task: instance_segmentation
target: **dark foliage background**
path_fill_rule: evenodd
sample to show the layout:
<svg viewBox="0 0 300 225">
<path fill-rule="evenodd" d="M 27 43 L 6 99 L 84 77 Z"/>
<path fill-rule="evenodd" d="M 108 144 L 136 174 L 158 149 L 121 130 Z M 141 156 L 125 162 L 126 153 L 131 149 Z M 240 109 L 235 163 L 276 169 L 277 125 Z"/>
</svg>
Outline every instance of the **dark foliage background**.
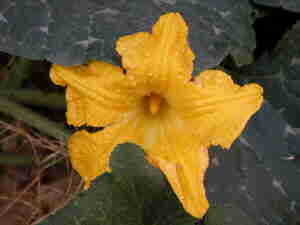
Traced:
<svg viewBox="0 0 300 225">
<path fill-rule="evenodd" d="M 68 224 L 73 225 L 116 224 L 133 225 L 191 225 L 198 224 L 215 225 L 219 224 L 280 225 L 300 225 L 300 175 L 300 80 L 300 1 L 296 0 L 151 0 L 117 0 L 113 1 L 81 0 L 0 0 L 0 62 L 3 68 L 0 73 L 0 111 L 4 121 L 9 121 L 13 117 L 33 127 L 49 137 L 65 140 L 74 128 L 63 126 L 65 105 L 62 89 L 53 86 L 49 81 L 48 73 L 51 63 L 70 65 L 86 63 L 90 58 L 120 64 L 120 59 L 114 49 L 117 38 L 123 35 L 148 30 L 161 14 L 172 11 L 180 12 L 186 20 L 190 28 L 189 38 L 191 46 L 197 57 L 195 64 L 195 74 L 207 68 L 218 68 L 226 71 L 240 84 L 256 82 L 264 87 L 266 100 L 262 108 L 251 120 L 245 130 L 229 151 L 223 151 L 217 147 L 211 148 L 210 155 L 211 160 L 206 179 L 206 188 L 211 207 L 203 220 L 197 221 L 185 213 L 161 173 L 146 162 L 137 146 L 126 144 L 119 146 L 114 152 L 111 161 L 113 173 L 100 176 L 89 191 L 78 194 L 67 206 L 41 222 L 42 225 Z M 27 224 L 35 224 L 53 212 L 49 210 Z"/>
</svg>

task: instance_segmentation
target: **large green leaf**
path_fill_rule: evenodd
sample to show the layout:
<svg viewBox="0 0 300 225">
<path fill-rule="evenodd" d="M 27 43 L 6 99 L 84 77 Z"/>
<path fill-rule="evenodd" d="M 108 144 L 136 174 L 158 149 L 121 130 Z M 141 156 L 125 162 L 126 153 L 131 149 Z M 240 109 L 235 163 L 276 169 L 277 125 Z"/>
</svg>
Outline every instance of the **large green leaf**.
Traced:
<svg viewBox="0 0 300 225">
<path fill-rule="evenodd" d="M 169 187 L 163 176 L 158 169 L 152 167 L 149 163 L 145 161 L 142 150 L 133 145 L 123 144 L 115 149 L 111 157 L 112 174 L 106 174 L 98 178 L 89 190 L 80 194 L 79 196 L 63 209 L 40 224 L 43 225 L 56 225 L 60 224 L 73 225 L 147 225 L 194 225 L 196 220 L 185 213 L 175 195 Z"/>
<path fill-rule="evenodd" d="M 287 10 L 295 12 L 300 12 L 300 1 L 298 0 L 254 0 L 255 3 L 260 4 L 265 6 L 276 7 L 281 7 Z"/>
<path fill-rule="evenodd" d="M 249 77 L 245 78 L 245 80 L 250 81 L 257 82 L 264 87 L 265 96 L 273 105 L 277 109 L 282 112 L 286 120 L 294 127 L 300 127 L 300 54 L 300 22 L 299 22 L 293 26 L 293 27 L 283 38 L 278 44 L 274 52 L 269 55 L 265 55 L 253 64 L 244 68 L 245 72 Z"/>
<path fill-rule="evenodd" d="M 47 59 L 52 62 L 65 65 L 85 63 L 90 58 L 113 61 L 117 60 L 114 48 L 116 39 L 123 35 L 141 31 L 149 31 L 151 26 L 158 18 L 162 14 L 166 12 L 180 12 L 188 22 L 190 29 L 190 39 L 191 45 L 197 56 L 196 66 L 199 70 L 218 65 L 226 55 L 232 54 L 239 65 L 252 62 L 252 53 L 255 47 L 255 36 L 253 31 L 251 14 L 252 8 L 247 0 L 139 0 L 63 0 L 43 0 L 39 1 L 33 0 L 0 0 L 0 50 L 16 55 L 34 59 Z"/>
<path fill-rule="evenodd" d="M 215 206 L 211 206 L 210 210 L 208 212 L 206 217 L 205 218 L 205 225 L 256 225 L 256 223 L 244 212 L 238 207 L 232 204 L 224 204 L 222 207 L 221 205 Z"/>
<path fill-rule="evenodd" d="M 225 219 L 224 214 L 228 214 L 227 219 L 232 217 L 231 225 L 250 224 L 263 225 L 267 224 L 278 225 L 297 225 L 296 222 L 300 222 L 300 181 L 299 177 L 300 167 L 300 163 L 296 160 L 292 160 L 292 156 L 300 153 L 300 135 L 284 121 L 280 114 L 273 109 L 270 104 L 265 103 L 259 112 L 252 118 L 247 127 L 239 139 L 232 147 L 229 151 L 220 150 L 210 151 L 211 165 L 207 173 L 206 188 L 209 201 L 212 205 L 217 204 L 217 207 L 211 207 L 207 216 L 207 221 L 216 221 L 216 225 L 219 224 L 230 224 Z M 239 222 L 242 218 L 248 221 L 243 223 Z M 230 209 L 226 208 L 228 204 L 233 205 Z M 223 223 L 217 223 L 223 219 Z"/>
</svg>

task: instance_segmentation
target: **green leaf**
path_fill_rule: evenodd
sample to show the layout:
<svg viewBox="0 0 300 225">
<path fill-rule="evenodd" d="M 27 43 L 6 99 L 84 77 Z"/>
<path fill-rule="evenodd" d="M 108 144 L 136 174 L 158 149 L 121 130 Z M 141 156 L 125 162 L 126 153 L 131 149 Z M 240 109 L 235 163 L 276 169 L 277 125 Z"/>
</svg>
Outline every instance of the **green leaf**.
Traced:
<svg viewBox="0 0 300 225">
<path fill-rule="evenodd" d="M 247 0 L 200 0 L 126 0 L 118 1 L 104 0 L 100 1 L 84 0 L 54 0 L 48 1 L 24 0 L 1 0 L 0 9 L 0 50 L 12 54 L 34 59 L 47 59 L 52 62 L 64 65 L 81 64 L 90 59 L 96 59 L 114 62 L 118 60 L 115 50 L 115 41 L 122 35 L 143 31 L 150 31 L 151 25 L 165 12 L 180 12 L 186 20 L 190 28 L 190 38 L 191 45 L 197 56 L 196 63 L 196 69 L 201 70 L 218 65 L 226 55 L 232 54 L 239 65 L 252 62 L 252 54 L 255 47 L 255 36 L 252 26 L 253 20 L 251 16 L 253 9 Z"/>
<path fill-rule="evenodd" d="M 205 219 L 205 225 L 242 225 L 240 224 L 247 225 L 256 225 L 256 224 L 243 210 L 236 206 L 232 204 L 226 204 L 223 206 L 211 206 L 211 207 L 208 212 Z"/>
<path fill-rule="evenodd" d="M 256 82 L 263 86 L 264 90 L 265 96 L 271 103 L 276 108 L 282 113 L 287 121 L 294 127 L 300 127 L 300 116 L 299 118 L 300 110 L 300 22 L 296 23 L 292 29 L 286 33 L 282 40 L 278 44 L 272 55 L 264 55 L 255 63 L 248 67 L 244 68 L 245 72 L 250 75 L 246 80 L 248 82 Z"/>
<path fill-rule="evenodd" d="M 230 214 L 233 219 L 231 225 L 237 225 L 251 223 L 258 225 L 272 224 L 273 225 L 297 225 L 296 222 L 290 224 L 290 220 L 300 222 L 300 194 L 299 190 L 300 184 L 299 176 L 300 164 L 297 160 L 293 160 L 289 157 L 300 154 L 300 134 L 290 127 L 281 116 L 266 102 L 250 121 L 241 136 L 234 144 L 229 151 L 214 149 L 210 151 L 211 164 L 206 176 L 206 190 L 210 204 L 218 206 L 218 212 L 214 212 L 214 207 L 210 207 L 207 219 L 213 214 L 224 219 L 224 213 L 227 213 L 226 204 L 234 205 L 235 209 Z M 240 224 L 240 214 L 244 214 L 245 222 Z M 220 207 L 225 207 L 224 212 L 220 212 Z"/>
<path fill-rule="evenodd" d="M 54 225 L 58 224 L 79 225 L 114 225 L 118 224 L 123 225 L 194 225 L 196 220 L 185 213 L 175 195 L 170 188 L 164 178 L 158 169 L 152 167 L 144 158 L 143 151 L 134 145 L 124 144 L 114 150 L 111 160 L 112 174 L 106 174 L 98 178 L 93 184 L 89 190 L 82 193 L 74 200 L 63 209 L 54 215 L 49 217 L 46 221 L 42 222 L 41 225 Z"/>
<path fill-rule="evenodd" d="M 265 6 L 274 7 L 281 7 L 287 10 L 294 12 L 300 12 L 300 1 L 298 0 L 264 0 L 254 0 L 255 3 L 260 4 Z"/>
<path fill-rule="evenodd" d="M 9 89 L 16 88 L 20 88 L 22 85 L 25 79 L 28 79 L 30 76 L 32 72 L 31 71 L 33 64 L 34 63 L 30 60 L 29 60 L 22 58 L 17 58 L 14 63 L 12 67 L 5 78 L 6 79 L 1 80 L 0 84 L 0 88 L 2 89 L 11 88 Z"/>
</svg>

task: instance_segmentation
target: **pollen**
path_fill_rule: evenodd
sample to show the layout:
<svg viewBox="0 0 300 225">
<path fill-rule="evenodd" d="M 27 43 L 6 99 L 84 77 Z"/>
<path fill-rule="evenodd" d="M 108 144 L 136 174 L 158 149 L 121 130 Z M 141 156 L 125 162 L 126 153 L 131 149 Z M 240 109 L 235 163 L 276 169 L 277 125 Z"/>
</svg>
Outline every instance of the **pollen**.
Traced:
<svg viewBox="0 0 300 225">
<path fill-rule="evenodd" d="M 159 95 L 155 94 L 151 93 L 153 94 L 150 94 L 149 99 L 149 111 L 150 111 L 152 115 L 154 115 L 158 113 L 161 107 L 162 99 Z"/>
</svg>

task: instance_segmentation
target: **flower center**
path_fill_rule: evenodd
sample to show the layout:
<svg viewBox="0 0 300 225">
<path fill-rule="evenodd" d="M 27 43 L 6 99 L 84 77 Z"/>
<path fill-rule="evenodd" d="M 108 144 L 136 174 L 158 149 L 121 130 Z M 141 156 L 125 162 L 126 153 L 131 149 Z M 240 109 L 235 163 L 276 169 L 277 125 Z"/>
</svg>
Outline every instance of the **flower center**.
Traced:
<svg viewBox="0 0 300 225">
<path fill-rule="evenodd" d="M 149 111 L 150 111 L 152 115 L 154 115 L 158 113 L 161 107 L 162 99 L 159 95 L 152 93 L 151 93 L 148 100 L 149 102 Z"/>
</svg>

